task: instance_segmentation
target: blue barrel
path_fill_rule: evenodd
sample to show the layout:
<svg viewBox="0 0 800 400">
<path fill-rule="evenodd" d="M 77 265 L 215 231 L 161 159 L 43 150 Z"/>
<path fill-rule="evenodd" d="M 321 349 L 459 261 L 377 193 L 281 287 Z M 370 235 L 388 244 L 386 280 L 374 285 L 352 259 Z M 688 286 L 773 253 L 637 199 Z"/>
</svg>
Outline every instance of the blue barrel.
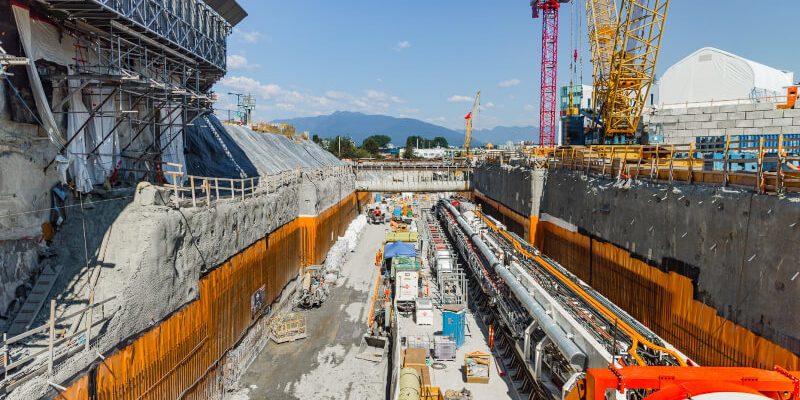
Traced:
<svg viewBox="0 0 800 400">
<path fill-rule="evenodd" d="M 443 336 L 448 336 L 454 339 L 457 348 L 463 345 L 465 338 L 465 310 L 455 312 L 453 311 L 442 311 L 443 324 L 442 322 L 443 327 L 442 332 Z"/>
<path fill-rule="evenodd" d="M 381 201 L 381 195 L 380 193 L 376 193 L 375 196 L 375 202 L 378 203 Z"/>
<path fill-rule="evenodd" d="M 393 211 L 393 215 L 397 217 L 402 217 L 402 207 L 395 207 Z"/>
</svg>

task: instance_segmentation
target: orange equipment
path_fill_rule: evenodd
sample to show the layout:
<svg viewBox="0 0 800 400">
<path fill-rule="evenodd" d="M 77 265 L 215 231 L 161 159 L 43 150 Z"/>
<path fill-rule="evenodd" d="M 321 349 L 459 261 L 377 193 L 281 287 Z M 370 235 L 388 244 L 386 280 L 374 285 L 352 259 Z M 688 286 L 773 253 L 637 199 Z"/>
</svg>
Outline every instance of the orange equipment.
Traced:
<svg viewBox="0 0 800 400">
<path fill-rule="evenodd" d="M 794 108 L 797 99 L 798 91 L 798 86 L 789 86 L 787 92 L 787 101 L 785 104 L 781 104 L 776 106 L 777 109 L 790 109 Z"/>
<path fill-rule="evenodd" d="M 751 399 L 800 400 L 800 371 L 790 372 L 778 367 L 773 370 L 739 367 L 643 367 L 635 366 L 616 368 L 612 367 L 605 369 L 588 369 L 585 380 L 586 386 L 578 385 L 568 397 L 572 399 L 593 400 L 607 400 L 606 391 L 642 390 L 648 392 L 644 400 L 681 400 L 694 398 L 713 399 L 722 399 L 731 398 L 730 394 L 740 394 L 739 399 Z"/>
</svg>

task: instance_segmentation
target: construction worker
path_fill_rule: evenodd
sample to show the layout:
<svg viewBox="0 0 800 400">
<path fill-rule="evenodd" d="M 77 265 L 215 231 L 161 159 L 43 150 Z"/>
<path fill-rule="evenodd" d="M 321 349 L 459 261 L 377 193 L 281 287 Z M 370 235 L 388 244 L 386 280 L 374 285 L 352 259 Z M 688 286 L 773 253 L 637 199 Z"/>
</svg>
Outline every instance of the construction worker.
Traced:
<svg viewBox="0 0 800 400">
<path fill-rule="evenodd" d="M 488 340 L 489 348 L 492 349 L 493 349 L 494 345 L 494 329 L 493 325 L 489 325 L 488 330 Z"/>
</svg>

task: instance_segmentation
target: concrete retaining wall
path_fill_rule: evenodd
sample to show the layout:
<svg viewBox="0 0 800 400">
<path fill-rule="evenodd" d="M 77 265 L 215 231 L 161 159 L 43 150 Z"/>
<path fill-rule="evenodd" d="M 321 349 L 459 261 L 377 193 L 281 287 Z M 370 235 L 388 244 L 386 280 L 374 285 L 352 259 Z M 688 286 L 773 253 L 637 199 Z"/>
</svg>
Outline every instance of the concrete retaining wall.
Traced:
<svg viewBox="0 0 800 400">
<path fill-rule="evenodd" d="M 800 314 L 789 311 L 800 309 L 799 248 L 795 244 L 800 242 L 800 198 L 781 198 L 709 186 L 669 186 L 656 184 L 636 184 L 632 187 L 621 186 L 608 179 L 587 178 L 578 173 L 559 170 L 550 172 L 545 188 L 540 211 L 574 224 L 587 234 L 624 248 L 665 270 L 673 270 L 694 280 L 696 284 L 696 299 L 716 309 L 718 314 L 800 355 Z"/>
<path fill-rule="evenodd" d="M 643 122 L 648 125 L 660 124 L 663 128 L 664 142 L 668 144 L 686 144 L 695 141 L 695 137 L 733 135 L 781 134 L 800 133 L 800 109 L 776 110 L 776 104 L 770 103 L 749 104 L 661 109 L 652 114 L 643 114 Z"/>
<path fill-rule="evenodd" d="M 474 188 L 486 196 L 501 203 L 512 210 L 526 217 L 538 216 L 541 196 L 545 181 L 546 171 L 532 169 L 524 167 L 514 167 L 506 165 L 485 165 L 475 169 L 474 178 Z"/>
</svg>

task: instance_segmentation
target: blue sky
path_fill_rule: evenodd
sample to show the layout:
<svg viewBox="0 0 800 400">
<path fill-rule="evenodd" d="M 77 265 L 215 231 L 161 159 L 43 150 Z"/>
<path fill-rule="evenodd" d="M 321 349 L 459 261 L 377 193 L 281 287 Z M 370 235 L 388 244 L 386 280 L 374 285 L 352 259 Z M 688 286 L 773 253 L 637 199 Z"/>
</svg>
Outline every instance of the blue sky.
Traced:
<svg viewBox="0 0 800 400">
<path fill-rule="evenodd" d="M 541 21 L 531 19 L 528 0 L 409 0 L 392 2 L 380 0 L 238 0 L 250 15 L 235 28 L 228 42 L 228 74 L 214 89 L 221 94 L 217 108 L 231 108 L 236 100 L 226 92 L 250 92 L 257 95 L 256 121 L 324 114 L 340 110 L 416 118 L 452 128 L 461 128 L 476 90 L 482 90 L 482 111 L 475 127 L 538 125 L 540 41 Z M 800 81 L 800 39 L 797 28 L 799 0 L 693 0 L 672 0 L 659 63 L 658 73 L 695 50 L 710 45 L 780 69 L 793 70 Z M 583 9 L 584 0 L 578 0 L 574 12 L 569 4 L 561 7 L 559 84 L 569 83 L 570 36 L 579 36 L 583 47 L 583 82 L 591 85 L 591 70 Z"/>
</svg>

